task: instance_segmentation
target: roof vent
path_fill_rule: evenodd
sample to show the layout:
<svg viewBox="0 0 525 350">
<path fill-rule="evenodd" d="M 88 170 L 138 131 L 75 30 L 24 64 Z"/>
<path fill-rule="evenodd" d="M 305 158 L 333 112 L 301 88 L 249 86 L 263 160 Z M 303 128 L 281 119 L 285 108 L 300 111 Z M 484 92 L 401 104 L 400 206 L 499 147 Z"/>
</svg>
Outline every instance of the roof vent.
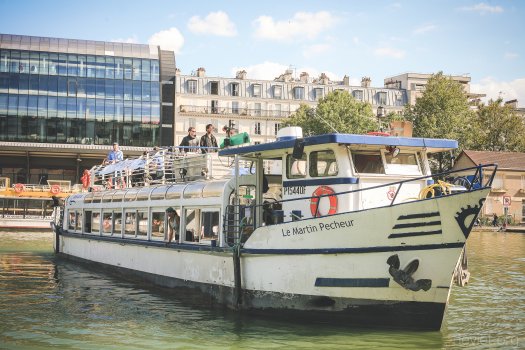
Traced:
<svg viewBox="0 0 525 350">
<path fill-rule="evenodd" d="M 301 127 L 294 126 L 290 126 L 292 127 L 286 127 L 279 130 L 277 134 L 277 141 L 291 140 L 304 137 L 303 136 L 302 129 Z"/>
</svg>

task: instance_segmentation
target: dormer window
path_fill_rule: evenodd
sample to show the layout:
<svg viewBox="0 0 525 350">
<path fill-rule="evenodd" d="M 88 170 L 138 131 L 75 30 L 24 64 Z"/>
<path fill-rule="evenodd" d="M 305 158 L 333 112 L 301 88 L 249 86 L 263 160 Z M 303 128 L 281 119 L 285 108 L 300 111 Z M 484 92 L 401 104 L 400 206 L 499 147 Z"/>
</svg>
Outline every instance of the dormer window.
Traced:
<svg viewBox="0 0 525 350">
<path fill-rule="evenodd" d="M 362 101 L 363 99 L 363 91 L 361 90 L 354 90 L 352 93 L 354 98 L 357 100 Z"/>
<path fill-rule="evenodd" d="M 298 87 L 294 87 L 294 99 L 297 100 L 303 100 L 304 98 L 304 87 L 296 86 Z"/>
<path fill-rule="evenodd" d="M 387 101 L 387 93 L 385 92 L 378 92 L 377 94 L 378 104 L 381 105 L 386 105 Z"/>
<path fill-rule="evenodd" d="M 231 96 L 239 96 L 239 84 L 237 83 L 231 83 Z"/>
<path fill-rule="evenodd" d="M 218 95 L 219 86 L 219 82 L 217 81 L 214 81 L 210 82 L 210 94 L 214 95 Z"/>
<path fill-rule="evenodd" d="M 324 89 L 322 88 L 315 88 L 314 91 L 315 96 L 315 100 L 317 101 L 324 97 Z"/>
<path fill-rule="evenodd" d="M 273 88 L 273 95 L 274 99 L 282 99 L 282 86 L 280 85 L 274 85 Z"/>
<path fill-rule="evenodd" d="M 252 87 L 253 90 L 252 91 L 253 97 L 261 97 L 261 85 L 259 84 L 253 84 Z"/>
<path fill-rule="evenodd" d="M 189 94 L 196 94 L 197 92 L 197 81 L 192 79 L 187 81 L 187 90 Z"/>
</svg>

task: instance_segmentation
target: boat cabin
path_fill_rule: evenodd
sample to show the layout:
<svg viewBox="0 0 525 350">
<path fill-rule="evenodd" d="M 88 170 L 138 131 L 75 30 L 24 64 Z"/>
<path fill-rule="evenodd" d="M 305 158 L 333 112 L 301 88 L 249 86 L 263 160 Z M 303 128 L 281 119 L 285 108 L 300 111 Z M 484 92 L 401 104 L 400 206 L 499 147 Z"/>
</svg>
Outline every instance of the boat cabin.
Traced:
<svg viewBox="0 0 525 350">
<path fill-rule="evenodd" d="M 179 243 L 225 247 L 248 237 L 257 227 L 384 206 L 420 198 L 422 189 L 433 183 L 427 157 L 428 153 L 448 151 L 457 147 L 457 141 L 368 135 L 330 134 L 303 138 L 301 129 L 296 127 L 280 129 L 276 142 L 227 148 L 205 156 L 217 158 L 226 170 L 212 170 L 202 167 L 217 161 L 198 162 L 198 171 L 207 176 L 179 181 L 75 194 L 67 198 L 63 228 L 73 233 L 137 240 L 162 242 L 166 240 L 168 228 L 166 208 L 175 208 L 179 231 L 174 240 Z M 177 166 L 190 168 L 191 162 L 185 161 Z M 221 177 L 209 177 L 211 173 L 221 173 Z M 187 169 L 189 174 L 196 169 Z"/>
</svg>

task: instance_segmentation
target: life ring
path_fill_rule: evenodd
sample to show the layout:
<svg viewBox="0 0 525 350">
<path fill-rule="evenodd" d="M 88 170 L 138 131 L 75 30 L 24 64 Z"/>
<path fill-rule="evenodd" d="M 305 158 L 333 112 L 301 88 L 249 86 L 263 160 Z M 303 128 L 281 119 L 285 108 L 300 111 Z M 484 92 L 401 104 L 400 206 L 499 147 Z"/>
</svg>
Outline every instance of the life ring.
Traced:
<svg viewBox="0 0 525 350">
<path fill-rule="evenodd" d="M 58 185 L 52 185 L 51 188 L 51 193 L 56 194 L 60 193 L 60 186 Z"/>
<path fill-rule="evenodd" d="M 24 185 L 20 183 L 16 183 L 18 184 L 15 184 L 14 189 L 16 193 L 22 193 L 20 192 L 24 191 Z"/>
<path fill-rule="evenodd" d="M 89 187 L 90 183 L 90 175 L 89 171 L 85 171 L 82 177 L 81 176 L 81 181 L 84 189 L 87 189 Z"/>
<path fill-rule="evenodd" d="M 334 190 L 330 187 L 326 186 L 320 186 L 313 192 L 310 204 L 310 207 L 312 216 L 317 217 L 328 215 L 332 215 L 337 213 L 337 197 Z M 330 208 L 327 214 L 321 214 L 318 209 L 318 203 L 320 199 L 319 195 L 320 196 L 324 195 L 329 195 L 328 198 L 330 202 Z"/>
</svg>

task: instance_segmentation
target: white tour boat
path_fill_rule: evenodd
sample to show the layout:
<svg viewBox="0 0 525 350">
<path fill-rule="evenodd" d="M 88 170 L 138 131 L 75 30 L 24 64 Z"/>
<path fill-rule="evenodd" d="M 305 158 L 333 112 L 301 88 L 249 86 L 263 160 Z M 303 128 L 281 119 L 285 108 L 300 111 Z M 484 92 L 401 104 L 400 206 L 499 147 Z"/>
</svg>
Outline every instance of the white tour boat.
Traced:
<svg viewBox="0 0 525 350">
<path fill-rule="evenodd" d="M 91 169 L 91 191 L 71 195 L 65 201 L 60 222 L 52 224 L 55 234 L 55 251 L 62 256 L 118 270 L 157 285 L 168 287 L 188 287 L 220 304 L 239 310 L 325 322 L 371 327 L 440 329 L 451 289 L 453 273 L 459 261 L 466 241 L 490 188 L 496 169 L 496 165 L 482 165 L 455 173 L 431 174 L 428 154 L 457 149 L 457 141 L 447 140 L 367 135 L 331 134 L 303 138 L 301 128 L 290 127 L 280 130 L 276 142 L 225 148 L 215 153 L 199 153 L 162 150 L 153 155 Z M 180 222 L 174 242 L 167 242 L 168 220 L 166 208 L 175 208 Z"/>
</svg>

